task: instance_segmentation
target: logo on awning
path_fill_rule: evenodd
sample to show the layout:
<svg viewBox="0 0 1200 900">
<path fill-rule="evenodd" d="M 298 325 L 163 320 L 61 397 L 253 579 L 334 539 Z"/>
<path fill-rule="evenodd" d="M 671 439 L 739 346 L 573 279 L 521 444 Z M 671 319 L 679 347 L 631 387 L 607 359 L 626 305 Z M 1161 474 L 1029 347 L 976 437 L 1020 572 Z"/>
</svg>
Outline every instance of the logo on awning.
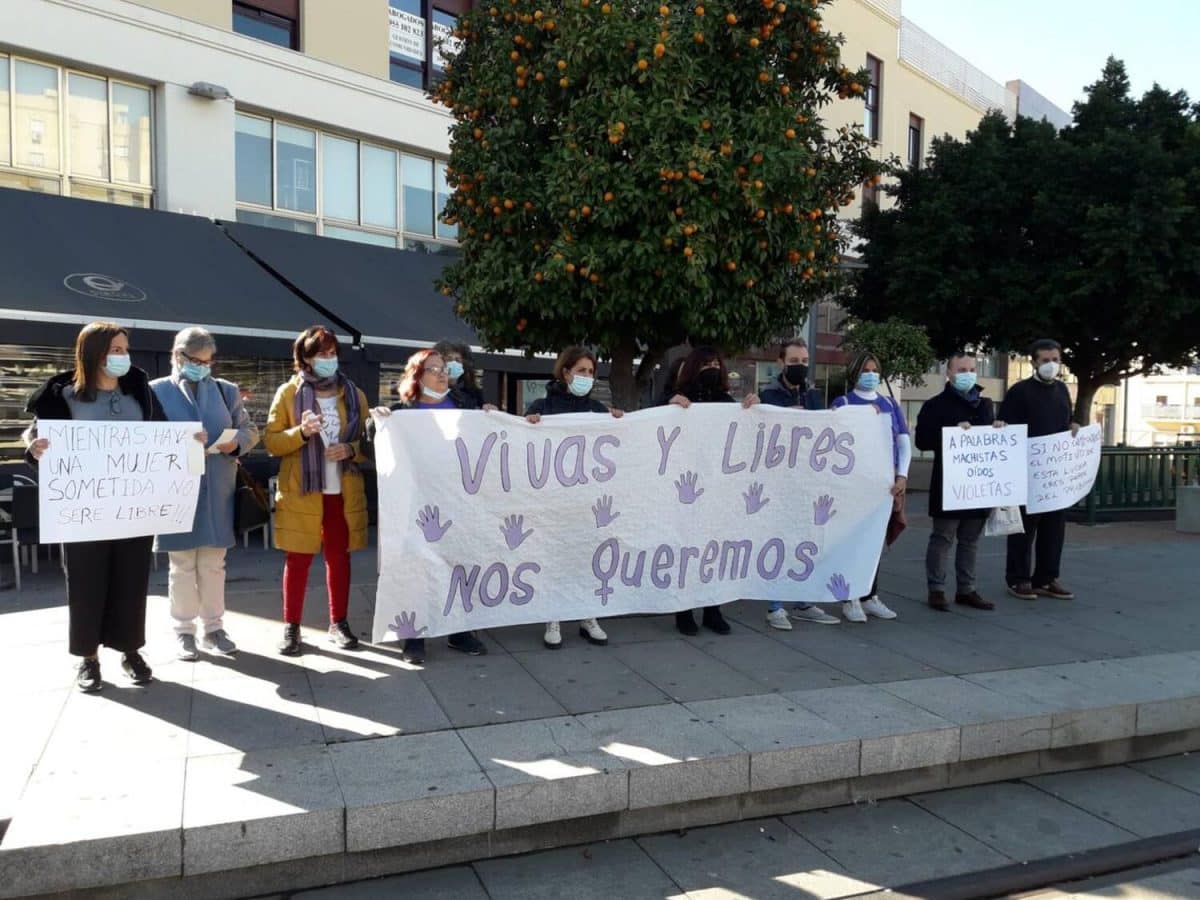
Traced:
<svg viewBox="0 0 1200 900">
<path fill-rule="evenodd" d="M 93 298 L 121 302 L 143 302 L 147 296 L 145 291 L 133 284 L 113 276 L 97 273 L 74 273 L 64 278 L 63 283 L 65 287 L 74 292 Z"/>
</svg>

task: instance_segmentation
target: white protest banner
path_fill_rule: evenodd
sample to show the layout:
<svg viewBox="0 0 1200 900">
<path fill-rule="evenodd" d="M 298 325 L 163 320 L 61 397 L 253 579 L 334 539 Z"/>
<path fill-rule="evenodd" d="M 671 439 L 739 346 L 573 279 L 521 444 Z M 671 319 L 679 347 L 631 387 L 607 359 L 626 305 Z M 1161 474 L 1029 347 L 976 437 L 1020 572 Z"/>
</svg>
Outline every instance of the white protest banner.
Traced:
<svg viewBox="0 0 1200 900">
<path fill-rule="evenodd" d="M 523 623 L 681 610 L 748 598 L 836 603 L 867 592 L 873 580 L 892 504 L 893 464 L 889 421 L 865 406 L 828 412 L 802 412 L 760 405 L 747 411 L 733 404 L 697 404 L 688 409 L 671 406 L 626 415 L 570 414 L 544 417 L 536 426 L 504 413 L 404 410 L 378 421 L 380 573 L 373 634 L 376 640 L 423 637 Z"/>
<path fill-rule="evenodd" d="M 1034 514 L 1049 512 L 1069 507 L 1086 497 L 1094 485 L 1101 459 L 1102 435 L 1100 425 L 1092 425 L 1080 429 L 1074 438 L 1069 431 L 1029 439 L 1028 488 L 1027 513 Z"/>
<path fill-rule="evenodd" d="M 198 422 L 140 422 L 40 420 L 36 435 L 50 442 L 39 462 L 39 534 L 41 543 L 64 543 L 185 532 L 192 530 L 200 478 L 204 470 L 204 451 L 194 436 L 204 427 Z"/>
<path fill-rule="evenodd" d="M 1027 425 L 1011 425 L 1000 428 L 977 426 L 967 430 L 957 427 L 942 428 L 942 504 L 945 511 L 1022 505 L 1026 501 L 1027 481 L 1026 449 Z"/>
</svg>

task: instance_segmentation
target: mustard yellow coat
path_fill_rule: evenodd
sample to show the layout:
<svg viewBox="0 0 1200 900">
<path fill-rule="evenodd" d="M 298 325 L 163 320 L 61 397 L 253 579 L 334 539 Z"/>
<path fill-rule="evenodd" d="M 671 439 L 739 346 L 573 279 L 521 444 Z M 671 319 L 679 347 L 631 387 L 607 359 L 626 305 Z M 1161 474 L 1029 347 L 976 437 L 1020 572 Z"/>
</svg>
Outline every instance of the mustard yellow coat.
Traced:
<svg viewBox="0 0 1200 900">
<path fill-rule="evenodd" d="M 301 448 L 306 444 L 294 412 L 295 396 L 301 381 L 299 374 L 278 388 L 272 403 L 262 442 L 268 452 L 281 460 L 275 503 L 274 530 L 275 546 L 282 551 L 313 554 L 320 551 L 322 544 L 323 499 L 320 493 L 302 494 Z M 367 547 L 368 518 L 364 481 L 360 472 L 346 470 L 342 474 L 341 483 L 345 514 L 349 530 L 349 548 L 352 552 Z M 364 463 L 361 443 L 369 413 L 366 395 L 356 387 L 361 418 L 358 433 L 346 441 L 356 447 L 355 463 Z M 339 414 L 343 423 L 347 417 L 344 389 L 340 389 L 338 399 Z"/>
</svg>

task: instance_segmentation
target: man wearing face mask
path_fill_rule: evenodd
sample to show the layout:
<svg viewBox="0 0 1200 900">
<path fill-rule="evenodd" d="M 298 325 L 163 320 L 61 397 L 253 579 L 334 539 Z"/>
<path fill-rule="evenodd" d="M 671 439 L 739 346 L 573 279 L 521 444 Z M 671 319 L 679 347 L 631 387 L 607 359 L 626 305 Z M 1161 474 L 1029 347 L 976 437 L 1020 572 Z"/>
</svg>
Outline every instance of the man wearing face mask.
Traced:
<svg viewBox="0 0 1200 900">
<path fill-rule="evenodd" d="M 224 629 L 225 593 L 225 557 L 228 548 L 235 545 L 234 498 L 237 485 L 237 457 L 251 450 L 258 441 L 258 430 L 245 409 L 237 385 L 211 376 L 217 346 L 212 334 L 203 328 L 191 327 L 177 333 L 172 352 L 172 375 L 152 381 L 150 385 L 170 421 L 202 421 L 208 447 L 204 474 L 200 482 L 195 516 L 191 532 L 156 536 L 154 550 L 169 554 L 168 596 L 175 625 L 178 658 L 187 661 L 197 660 L 196 619 L 202 625 L 201 648 L 211 653 L 228 656 L 236 652 L 236 646 Z M 220 442 L 226 431 L 236 432 L 227 441 Z"/>
<path fill-rule="evenodd" d="M 762 403 L 780 407 L 810 410 L 824 410 L 823 396 L 817 389 L 808 387 L 809 348 L 805 340 L 797 337 L 790 340 L 780 347 L 777 361 L 780 371 L 774 380 L 759 395 Z M 831 625 L 839 624 L 841 620 L 825 612 L 816 604 L 799 604 L 792 609 L 791 617 L 801 621 Z M 770 602 L 766 618 L 769 627 L 785 631 L 793 629 L 782 603 Z"/>
<path fill-rule="evenodd" d="M 1022 599 L 1033 600 L 1040 596 L 1069 599 L 1075 595 L 1059 582 L 1061 556 L 1065 537 L 1066 509 L 1031 515 L 1022 506 L 1021 513 L 1025 533 L 1008 536 L 1006 578 L 1009 594 Z M 1031 345 L 1030 354 L 1035 375 L 1012 386 L 1002 403 L 1000 418 L 1011 424 L 1026 424 L 1030 438 L 1055 434 L 1070 430 L 1073 438 L 1081 427 L 1071 419 L 1072 405 L 1067 387 L 1060 379 L 1062 353 L 1061 344 L 1049 339 L 1041 339 Z"/>
<path fill-rule="evenodd" d="M 981 610 L 994 610 L 994 604 L 977 593 L 975 572 L 978 542 L 989 514 L 990 509 L 944 510 L 942 503 L 943 475 L 942 428 L 1003 427 L 1004 421 L 995 420 L 993 402 L 984 397 L 976 382 L 976 361 L 973 354 L 960 350 L 950 357 L 946 365 L 947 382 L 942 393 L 926 401 L 919 411 L 915 433 L 915 442 L 918 449 L 935 453 L 929 493 L 929 514 L 933 522 L 926 555 L 926 569 L 929 607 L 946 612 L 950 607 L 946 597 L 946 564 L 951 546 L 957 541 L 955 560 L 956 586 L 955 603 Z"/>
</svg>

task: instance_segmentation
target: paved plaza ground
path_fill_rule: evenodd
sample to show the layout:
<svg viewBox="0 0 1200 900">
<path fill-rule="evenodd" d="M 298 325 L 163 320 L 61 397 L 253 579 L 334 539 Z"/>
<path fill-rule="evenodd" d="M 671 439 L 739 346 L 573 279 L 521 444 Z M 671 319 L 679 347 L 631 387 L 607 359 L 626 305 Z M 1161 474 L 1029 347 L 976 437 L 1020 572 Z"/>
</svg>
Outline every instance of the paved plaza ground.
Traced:
<svg viewBox="0 0 1200 900">
<path fill-rule="evenodd" d="M 934 611 L 924 604 L 925 497 L 910 499 L 910 529 L 884 558 L 880 588 L 897 621 L 768 629 L 763 604 L 741 600 L 725 608 L 734 633 L 683 638 L 669 616 L 607 619 L 610 647 L 589 647 L 567 627 L 564 650 L 543 650 L 539 625 L 487 631 L 488 656 L 468 659 L 433 640 L 423 668 L 401 662 L 395 644 L 344 654 L 325 642 L 323 585 L 314 577 L 305 618 L 306 653 L 297 660 L 278 657 L 280 554 L 258 548 L 231 551 L 227 628 L 242 650 L 234 660 L 176 661 L 165 595 L 165 558 L 153 576 L 146 655 L 159 681 L 144 689 L 125 685 L 116 654 L 102 652 L 105 691 L 89 697 L 72 690 L 62 576 L 47 560 L 21 593 L 0 592 L 0 706 L 7 723 L 0 780 L 0 822 L 11 819 L 0 845 L 0 896 L 130 884 L 145 884 L 148 896 L 182 876 L 194 896 L 246 896 L 272 888 L 271 867 L 296 859 L 298 885 L 350 880 L 605 837 L 605 853 L 648 852 L 642 835 L 711 823 L 752 836 L 750 822 L 774 815 L 1007 778 L 1045 775 L 1060 770 L 1192 749 L 1200 719 L 1200 538 L 1175 533 L 1169 521 L 1069 528 L 1063 575 L 1078 599 L 1024 602 L 1003 595 L 1003 540 L 985 538 L 980 557 L 981 589 L 999 609 Z M 357 554 L 350 621 L 364 637 L 372 619 L 374 555 Z M 798 841 L 788 817 L 768 820 L 781 841 Z M 872 808 L 920 808 L 892 800 Z"/>
</svg>

